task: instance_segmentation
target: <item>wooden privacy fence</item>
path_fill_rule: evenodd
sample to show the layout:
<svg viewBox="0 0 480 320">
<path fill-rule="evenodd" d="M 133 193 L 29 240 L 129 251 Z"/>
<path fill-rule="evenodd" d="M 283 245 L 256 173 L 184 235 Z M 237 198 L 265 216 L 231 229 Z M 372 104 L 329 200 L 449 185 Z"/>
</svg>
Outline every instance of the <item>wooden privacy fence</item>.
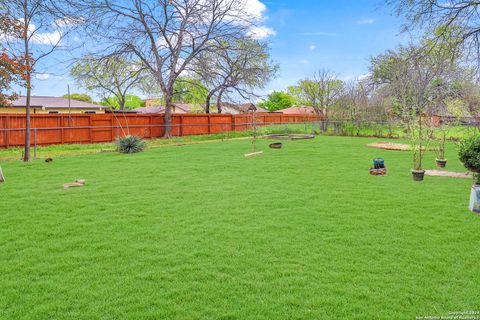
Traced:
<svg viewBox="0 0 480 320">
<path fill-rule="evenodd" d="M 80 144 L 111 142 L 118 137 L 130 134 L 139 136 L 146 139 L 159 138 L 164 135 L 165 123 L 163 114 L 44 114 L 31 115 L 31 138 L 32 144 L 42 145 L 57 144 Z M 252 120 L 252 114 L 233 115 L 225 114 L 173 114 L 172 119 L 172 136 L 202 135 L 234 131 L 243 131 L 251 128 Z M 23 146 L 25 138 L 25 114 L 0 114 L 0 148 L 6 148 L 14 146 Z M 261 125 L 310 122 L 323 120 L 321 116 L 311 115 L 291 115 L 260 113 L 255 115 L 255 122 Z"/>
</svg>

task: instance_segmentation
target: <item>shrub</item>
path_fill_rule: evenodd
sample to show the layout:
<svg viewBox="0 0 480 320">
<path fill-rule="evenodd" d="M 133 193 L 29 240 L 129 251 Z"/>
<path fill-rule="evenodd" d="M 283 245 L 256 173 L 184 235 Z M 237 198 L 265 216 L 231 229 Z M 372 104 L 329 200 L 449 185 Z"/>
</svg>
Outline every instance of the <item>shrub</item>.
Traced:
<svg viewBox="0 0 480 320">
<path fill-rule="evenodd" d="M 137 153 L 143 151 L 146 147 L 146 142 L 142 139 L 139 137 L 131 135 L 126 135 L 128 136 L 118 138 L 116 143 L 117 145 L 117 150 L 121 153 L 129 154 L 133 153 Z"/>
<path fill-rule="evenodd" d="M 480 184 L 480 136 L 475 136 L 473 137 L 467 138 L 461 141 L 459 148 L 459 158 L 466 168 L 474 173 L 475 179 L 476 184 Z"/>
</svg>

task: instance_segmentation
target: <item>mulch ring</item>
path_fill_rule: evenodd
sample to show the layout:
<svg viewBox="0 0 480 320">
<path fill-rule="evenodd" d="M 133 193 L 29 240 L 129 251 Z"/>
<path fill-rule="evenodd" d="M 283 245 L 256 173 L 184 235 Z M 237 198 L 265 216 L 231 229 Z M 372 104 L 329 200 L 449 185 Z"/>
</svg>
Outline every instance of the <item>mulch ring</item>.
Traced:
<svg viewBox="0 0 480 320">
<path fill-rule="evenodd" d="M 411 151 L 411 145 L 405 144 L 396 143 L 388 142 L 377 142 L 375 143 L 367 144 L 366 147 L 373 148 L 388 150 L 399 151 Z M 429 148 L 430 151 L 434 150 L 434 148 Z"/>
<path fill-rule="evenodd" d="M 426 170 L 425 174 L 426 176 L 441 177 L 447 177 L 463 179 L 472 179 L 473 177 L 471 173 L 466 173 L 454 172 L 435 170 Z"/>
<path fill-rule="evenodd" d="M 374 148 L 387 150 L 402 151 L 409 151 L 411 150 L 411 146 L 407 144 L 394 143 L 390 142 L 377 142 L 375 143 L 367 144 L 366 146 L 370 148 Z"/>
</svg>

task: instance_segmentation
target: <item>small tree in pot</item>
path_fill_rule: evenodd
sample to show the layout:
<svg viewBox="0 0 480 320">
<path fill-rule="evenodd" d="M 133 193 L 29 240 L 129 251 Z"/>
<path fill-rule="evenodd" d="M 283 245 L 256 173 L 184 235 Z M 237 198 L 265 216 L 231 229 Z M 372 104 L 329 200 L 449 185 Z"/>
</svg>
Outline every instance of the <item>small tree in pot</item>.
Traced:
<svg viewBox="0 0 480 320">
<path fill-rule="evenodd" d="M 445 168 L 447 163 L 447 159 L 445 157 L 446 147 L 446 143 L 448 131 L 444 125 L 442 125 L 439 129 L 440 135 L 437 148 L 435 149 L 437 157 L 436 158 L 436 164 L 437 168 Z"/>
<path fill-rule="evenodd" d="M 413 162 L 412 175 L 414 181 L 424 181 L 425 170 L 423 168 L 423 161 L 425 154 L 433 135 L 433 128 L 429 125 L 427 125 L 426 117 L 423 115 L 416 115 L 412 117 L 411 122 L 409 126 L 410 130 L 410 136 L 412 152 L 412 158 Z"/>
<path fill-rule="evenodd" d="M 475 136 L 463 140 L 460 144 L 459 151 L 459 159 L 469 171 L 473 172 L 474 179 L 470 197 L 470 210 L 477 213 L 480 213 L 480 136 Z"/>
<path fill-rule="evenodd" d="M 437 147 L 435 150 L 437 155 L 436 160 L 436 166 L 439 168 L 445 168 L 447 163 L 445 156 L 447 138 L 449 134 L 450 128 L 460 125 L 460 118 L 469 117 L 470 115 L 466 109 L 465 102 L 457 97 L 463 94 L 458 92 L 463 90 L 463 83 L 455 82 L 447 86 L 440 87 L 441 92 L 438 104 L 443 104 L 447 115 L 450 119 L 448 124 L 443 122 L 442 119 L 439 127 L 434 130 L 438 132 L 436 138 L 438 142 Z M 450 94 L 450 96 L 446 95 Z"/>
</svg>

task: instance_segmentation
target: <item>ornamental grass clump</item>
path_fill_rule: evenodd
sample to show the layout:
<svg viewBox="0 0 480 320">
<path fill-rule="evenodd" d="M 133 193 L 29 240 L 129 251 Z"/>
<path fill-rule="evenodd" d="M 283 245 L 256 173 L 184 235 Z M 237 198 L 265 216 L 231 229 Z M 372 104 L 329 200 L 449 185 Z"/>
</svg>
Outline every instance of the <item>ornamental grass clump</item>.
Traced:
<svg viewBox="0 0 480 320">
<path fill-rule="evenodd" d="M 121 153 L 129 154 L 142 152 L 146 147 L 146 142 L 141 138 L 136 136 L 130 135 L 128 135 L 124 137 L 117 138 L 116 145 L 117 143 L 117 150 Z"/>
<path fill-rule="evenodd" d="M 474 173 L 474 182 L 476 185 L 480 185 L 480 136 L 476 136 L 464 139 L 460 144 L 459 149 L 459 159 L 464 165 L 467 169 Z"/>
</svg>

